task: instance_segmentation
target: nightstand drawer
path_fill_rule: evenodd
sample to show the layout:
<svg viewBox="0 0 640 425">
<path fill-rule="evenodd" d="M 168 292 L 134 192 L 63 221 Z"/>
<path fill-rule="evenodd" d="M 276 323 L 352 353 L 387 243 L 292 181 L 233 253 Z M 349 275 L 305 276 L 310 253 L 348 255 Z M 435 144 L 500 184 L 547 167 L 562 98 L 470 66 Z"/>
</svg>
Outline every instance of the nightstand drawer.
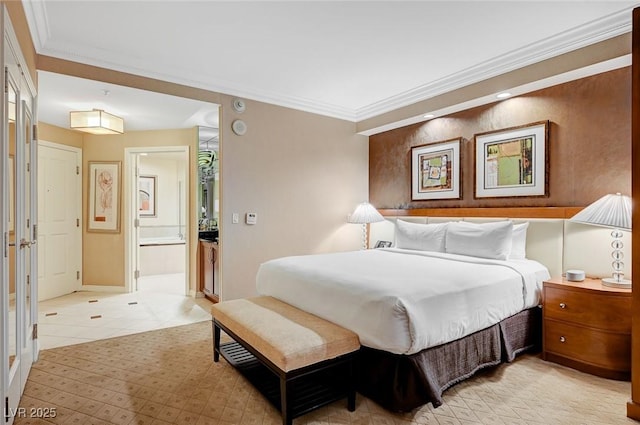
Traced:
<svg viewBox="0 0 640 425">
<path fill-rule="evenodd" d="M 629 334 L 611 333 L 581 327 L 546 319 L 544 323 L 544 353 L 551 353 L 607 369 L 626 371 L 630 370 L 631 339 Z"/>
<path fill-rule="evenodd" d="M 631 298 L 627 296 L 620 296 L 612 294 L 580 292 L 572 290 L 549 287 L 544 288 L 544 317 L 612 331 L 631 333 Z"/>
</svg>

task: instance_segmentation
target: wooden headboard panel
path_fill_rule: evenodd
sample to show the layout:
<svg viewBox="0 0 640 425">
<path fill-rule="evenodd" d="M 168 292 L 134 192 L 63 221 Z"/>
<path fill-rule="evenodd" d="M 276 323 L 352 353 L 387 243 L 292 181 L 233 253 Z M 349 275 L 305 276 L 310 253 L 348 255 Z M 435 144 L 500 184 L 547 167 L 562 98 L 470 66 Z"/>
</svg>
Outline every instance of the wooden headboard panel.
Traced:
<svg viewBox="0 0 640 425">
<path fill-rule="evenodd" d="M 395 241 L 395 223 L 397 219 L 421 223 L 431 223 L 462 220 L 476 222 L 496 221 L 511 219 L 515 224 L 527 221 L 530 223 L 527 233 L 527 257 L 540 262 L 548 268 L 552 276 L 559 276 L 569 269 L 583 269 L 589 277 L 606 277 L 611 275 L 611 242 L 610 229 L 570 222 L 569 219 L 582 208 L 570 207 L 540 208 L 461 208 L 406 210 L 379 210 L 386 220 L 379 223 L 373 223 L 370 228 L 370 245 L 374 246 L 377 240 Z M 631 276 L 631 235 L 625 232 L 624 238 L 625 272 L 627 276 Z"/>
</svg>

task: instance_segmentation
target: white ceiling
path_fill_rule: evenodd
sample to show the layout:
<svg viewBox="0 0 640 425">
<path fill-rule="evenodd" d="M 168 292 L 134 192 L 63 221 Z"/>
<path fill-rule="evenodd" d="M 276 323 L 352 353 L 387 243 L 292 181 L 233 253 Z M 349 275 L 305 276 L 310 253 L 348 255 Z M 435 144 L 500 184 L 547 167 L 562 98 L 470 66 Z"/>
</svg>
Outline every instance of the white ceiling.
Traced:
<svg viewBox="0 0 640 425">
<path fill-rule="evenodd" d="M 283 1 L 97 1 L 23 0 L 37 53 L 350 120 L 358 121 L 630 31 L 633 1 L 393 1 Z M 125 118 L 126 129 L 180 128 L 198 125 L 217 127 L 217 110 L 215 105 L 53 74 L 39 72 L 39 120 L 67 127 L 69 110 L 101 108 Z"/>
</svg>

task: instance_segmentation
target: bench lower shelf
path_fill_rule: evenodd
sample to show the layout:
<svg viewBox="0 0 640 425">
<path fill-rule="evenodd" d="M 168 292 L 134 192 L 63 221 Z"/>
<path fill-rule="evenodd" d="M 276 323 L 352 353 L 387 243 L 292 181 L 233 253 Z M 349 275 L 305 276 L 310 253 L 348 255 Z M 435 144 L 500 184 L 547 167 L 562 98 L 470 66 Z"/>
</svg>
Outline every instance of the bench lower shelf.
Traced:
<svg viewBox="0 0 640 425">
<path fill-rule="evenodd" d="M 288 401 L 291 411 L 291 417 L 294 418 L 348 396 L 349 383 L 347 378 L 349 375 L 348 364 L 339 364 L 333 367 L 310 373 L 306 373 L 289 380 L 289 390 Z M 238 342 L 232 341 L 220 345 L 219 353 L 257 388 L 270 402 L 276 408 L 281 412 L 281 398 L 280 377 L 262 363 Z"/>
</svg>

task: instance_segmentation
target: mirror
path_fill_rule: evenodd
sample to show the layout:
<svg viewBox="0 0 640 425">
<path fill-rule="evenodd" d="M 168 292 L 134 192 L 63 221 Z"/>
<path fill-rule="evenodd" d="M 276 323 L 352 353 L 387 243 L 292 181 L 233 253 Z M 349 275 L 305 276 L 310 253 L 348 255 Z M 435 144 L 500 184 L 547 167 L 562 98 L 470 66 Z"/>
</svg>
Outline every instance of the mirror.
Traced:
<svg viewBox="0 0 640 425">
<path fill-rule="evenodd" d="M 216 239 L 218 226 L 219 212 L 219 175 L 218 168 L 219 162 L 218 158 L 219 148 L 219 128 L 198 126 L 199 147 L 198 154 L 198 168 L 199 188 L 198 195 L 199 199 L 198 218 L 200 237 L 204 239 Z"/>
<path fill-rule="evenodd" d="M 17 290 L 17 261 L 16 242 L 17 238 L 15 221 L 16 217 L 16 161 L 18 129 L 16 125 L 17 109 L 17 91 L 11 80 L 6 88 L 7 92 L 5 106 L 7 110 L 8 124 L 9 182 L 9 213 L 8 217 L 9 221 L 9 282 L 8 289 L 9 293 L 4 295 L 9 301 L 8 321 L 10 326 L 9 333 L 9 348 L 8 365 L 9 369 L 13 365 L 17 355 L 18 339 L 19 338 L 16 307 Z"/>
</svg>

